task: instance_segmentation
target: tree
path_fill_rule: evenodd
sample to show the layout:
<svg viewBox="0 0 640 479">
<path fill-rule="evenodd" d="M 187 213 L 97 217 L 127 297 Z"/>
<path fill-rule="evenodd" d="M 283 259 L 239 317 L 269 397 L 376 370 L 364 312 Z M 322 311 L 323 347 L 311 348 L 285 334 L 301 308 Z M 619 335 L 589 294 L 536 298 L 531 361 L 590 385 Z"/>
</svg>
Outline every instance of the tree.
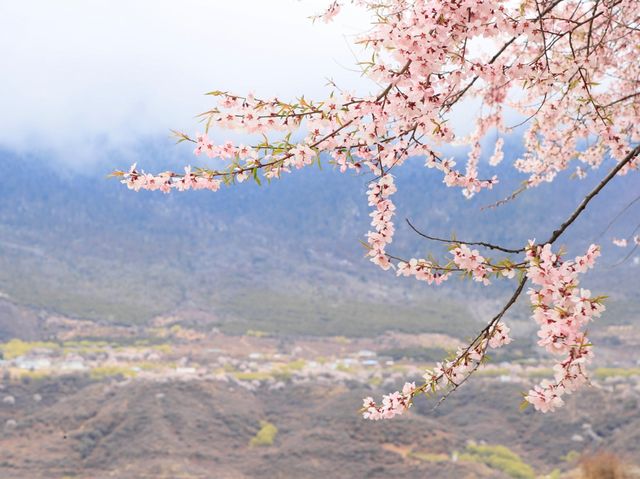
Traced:
<svg viewBox="0 0 640 479">
<path fill-rule="evenodd" d="M 133 165 L 128 172 L 114 172 L 131 190 L 215 190 L 247 180 L 269 181 L 321 161 L 321 154 L 341 171 L 364 172 L 372 176 L 367 193 L 372 219 L 366 247 L 371 261 L 383 269 L 438 285 L 457 273 L 486 286 L 498 279 L 512 279 L 517 285 L 511 297 L 472 342 L 425 374 L 423 384 L 406 383 L 402 390 L 385 396 L 380 404 L 366 397 L 362 411 L 366 419 L 390 418 L 407 410 L 417 394 L 438 395 L 442 400 L 463 383 L 483 364 L 488 349 L 500 347 L 512 341 L 502 318 L 530 283 L 528 294 L 538 327 L 539 345 L 558 357 L 554 377 L 543 381 L 526 395 L 525 400 L 544 413 L 563 405 L 562 395 L 573 392 L 588 381 L 586 366 L 593 354 L 584 328 L 604 310 L 603 299 L 580 287 L 580 275 L 593 267 L 601 249 L 592 244 L 584 255 L 569 259 L 556 245 L 560 238 L 602 189 L 616 178 L 640 168 L 640 60 L 640 3 L 635 0 L 523 0 L 519 3 L 496 0 L 355 0 L 351 3 L 370 14 L 372 26 L 358 41 L 371 57 L 361 64 L 364 74 L 381 87 L 376 94 L 361 96 L 341 91 L 335 84 L 329 97 L 316 101 L 301 97 L 290 103 L 277 98 L 264 99 L 215 90 L 208 94 L 217 98 L 217 106 L 201 115 L 205 132 L 194 137 L 175 131 L 179 141 L 195 143 L 194 154 L 222 160 L 227 166 L 219 170 L 186 167 L 184 173 L 147 174 Z M 426 167 L 441 171 L 445 185 L 460 189 L 467 198 L 496 185 L 498 177 L 481 178 L 478 172 L 482 140 L 498 132 L 489 164 L 495 166 L 503 160 L 503 136 L 517 128 L 521 128 L 524 153 L 513 166 L 528 175 L 527 182 L 504 201 L 515 200 L 523 191 L 554 180 L 559 173 L 575 166 L 575 175 L 581 178 L 608 162 L 614 166 L 582 200 L 573 213 L 542 242 L 531 241 L 514 249 L 488 242 L 441 238 L 413 229 L 428 241 L 449 243 L 451 259 L 402 258 L 389 252 L 394 233 L 394 171 L 409 161 L 424 160 Z M 483 105 L 470 135 L 461 134 L 448 124 L 453 108 L 473 99 Z M 211 128 L 238 130 L 255 136 L 254 145 L 216 144 L 207 137 Z M 470 147 L 464 170 L 439 152 L 444 145 L 454 143 Z M 329 21 L 340 12 L 342 5 L 335 0 L 318 19 Z M 508 125 L 507 116 L 512 109 L 523 118 L 518 125 Z M 499 261 L 487 258 L 487 250 L 503 256 Z"/>
</svg>

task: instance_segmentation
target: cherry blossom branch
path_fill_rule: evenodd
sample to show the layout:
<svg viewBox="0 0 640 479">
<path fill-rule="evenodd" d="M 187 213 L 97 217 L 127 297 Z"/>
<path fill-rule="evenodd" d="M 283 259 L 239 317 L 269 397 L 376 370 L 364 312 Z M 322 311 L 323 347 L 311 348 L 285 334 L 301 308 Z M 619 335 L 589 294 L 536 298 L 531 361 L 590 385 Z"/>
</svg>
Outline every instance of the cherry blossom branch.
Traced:
<svg viewBox="0 0 640 479">
<path fill-rule="evenodd" d="M 476 337 L 465 351 L 466 354 L 472 345 L 483 338 L 491 336 L 491 332 L 495 329 L 497 325 L 508 311 L 516 302 L 524 290 L 527 281 L 527 277 L 523 276 L 519 282 L 518 286 L 501 311 L 492 318 L 487 325 Z M 475 373 L 482 363 L 481 362 L 477 362 L 473 369 L 467 374 L 461 382 L 456 384 L 440 398 L 433 408 L 434 410 L 438 407 L 470 377 L 474 373 Z M 489 343 L 487 342 L 483 352 L 485 352 Z"/>
<path fill-rule="evenodd" d="M 424 393 L 428 398 L 430 393 L 434 393 L 443 388 L 449 388 L 434 407 L 435 410 L 446 398 L 460 387 L 479 367 L 483 361 L 488 347 L 497 348 L 512 341 L 508 335 L 509 329 L 499 321 L 516 301 L 523 291 L 527 278 L 523 277 L 520 281 L 518 286 L 501 311 L 493 317 L 487 325 L 465 349 L 458 350 L 455 359 L 444 363 L 438 363 L 433 372 L 428 370 L 424 377 L 426 381 L 421 385 L 416 387 L 415 383 L 405 383 L 402 392 L 396 392 L 384 397 L 380 406 L 370 397 L 364 399 L 361 411 L 365 419 L 377 420 L 392 418 L 397 415 L 401 415 L 412 406 L 414 398 Z"/>
<path fill-rule="evenodd" d="M 224 171 L 186 167 L 184 174 L 166 172 L 156 176 L 139 172 L 134 165 L 128 172 L 115 172 L 129 188 L 156 190 L 218 189 L 223 180 L 227 185 L 252 178 L 259 184 L 259 172 L 269 181 L 286 172 L 312 165 L 325 152 L 338 170 L 371 173 L 367 194 L 371 220 L 365 243 L 368 259 L 381 268 L 438 286 L 455 273 L 488 286 L 492 276 L 512 278 L 519 274 L 519 286 L 514 295 L 515 302 L 528 280 L 533 286 L 528 292 L 539 329 L 539 345 L 561 358 L 556 364 L 554 381 L 543 382 L 528 393 L 526 400 L 544 413 L 561 405 L 563 395 L 588 382 L 585 367 L 590 358 L 590 345 L 582 328 L 604 310 L 601 297 L 591 298 L 589 291 L 579 288 L 579 275 L 592 267 L 601 250 L 592 244 L 585 255 L 567 260 L 551 248 L 587 207 L 590 201 L 617 175 L 640 169 L 640 110 L 635 101 L 640 83 L 638 55 L 640 3 L 629 0 L 562 0 L 525 2 L 518 5 L 500 0 L 478 0 L 472 7 L 457 0 L 432 0 L 424 2 L 357 0 L 356 4 L 372 14 L 372 27 L 358 41 L 372 54 L 362 73 L 382 88 L 376 95 L 354 96 L 335 86 L 327 99 L 313 102 L 301 97 L 290 103 L 214 91 L 219 104 L 202 115 L 206 133 L 193 138 L 178 132 L 178 140 L 195 142 L 195 153 L 230 162 Z M 497 206 L 524 191 L 552 180 L 579 160 L 574 176 L 586 177 L 586 168 L 597 169 L 610 156 L 618 165 L 586 196 L 569 217 L 551 233 L 548 242 L 516 249 L 481 241 L 471 242 L 449 240 L 422 233 L 407 219 L 408 225 L 425 239 L 449 244 L 453 257 L 441 265 L 433 259 L 403 259 L 386 252 L 395 235 L 394 172 L 410 159 L 424 157 L 426 167 L 441 171 L 446 186 L 459 188 L 467 198 L 496 185 L 497 176 L 483 181 L 478 174 L 484 139 L 495 131 L 496 138 L 489 164 L 496 167 L 504 158 L 502 134 L 510 131 L 503 118 L 507 105 L 521 114 L 527 127 L 523 134 L 523 154 L 513 162 L 515 169 L 528 176 L 522 186 Z M 372 419 L 388 418 L 407 409 L 417 393 L 437 392 L 442 386 L 456 390 L 486 359 L 486 350 L 509 343 L 508 328 L 501 320 L 511 301 L 467 347 L 426 375 L 423 387 L 407 383 L 402 391 L 386 396 L 380 406 L 368 398 L 363 412 Z M 469 96 L 483 105 L 471 133 L 463 137 L 449 123 L 453 106 Z M 211 126 L 261 136 L 258 145 L 214 144 L 207 136 Z M 464 170 L 436 151 L 443 143 L 469 147 Z M 524 260 L 515 264 L 509 257 L 497 262 L 484 257 L 474 246 L 512 254 L 524 253 Z M 497 51 L 487 58 L 485 52 L 475 53 L 470 43 L 479 40 L 495 42 Z M 333 1 L 322 17 L 326 22 L 339 13 L 341 2 Z"/>
<path fill-rule="evenodd" d="M 445 107 L 449 109 L 460 100 L 460 99 L 476 82 L 480 78 L 477 74 L 463 89 L 456 94 L 450 102 L 445 103 Z M 488 62 L 488 64 L 493 64 L 518 37 L 514 36 L 502 45 L 502 46 L 493 56 Z M 531 21 L 537 21 L 552 10 L 564 0 L 555 0 L 544 10 L 540 13 L 536 19 Z"/>
</svg>

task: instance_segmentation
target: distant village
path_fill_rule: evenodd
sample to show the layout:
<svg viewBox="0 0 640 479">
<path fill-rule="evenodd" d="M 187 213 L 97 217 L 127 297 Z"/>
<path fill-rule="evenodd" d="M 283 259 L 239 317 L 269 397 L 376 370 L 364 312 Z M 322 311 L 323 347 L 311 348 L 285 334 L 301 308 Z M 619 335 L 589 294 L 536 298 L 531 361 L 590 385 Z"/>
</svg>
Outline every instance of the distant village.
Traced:
<svg viewBox="0 0 640 479">
<path fill-rule="evenodd" d="M 435 363 L 418 363 L 410 359 L 397 359 L 385 354 L 391 344 L 404 338 L 348 339 L 343 337 L 295 339 L 285 342 L 253 331 L 243 336 L 227 336 L 216 330 L 208 334 L 174 326 L 154 331 L 156 338 L 120 341 L 78 339 L 43 342 L 28 342 L 16 339 L 0 344 L 0 371 L 3 381 L 29 381 L 64 375 L 82 375 L 91 380 L 130 381 L 207 380 L 224 381 L 251 390 L 262 387 L 283 388 L 288 382 L 341 383 L 352 381 L 392 391 L 408 379 L 419 382 L 426 369 L 433 367 Z M 488 363 L 476 374 L 487 381 L 522 383 L 523 390 L 541 378 L 553 376 L 550 364 L 542 360 L 528 360 Z M 594 369 L 593 386 L 615 390 L 621 393 L 640 395 L 640 367 L 600 367 Z M 452 350 L 457 346 L 456 340 L 438 335 L 423 335 L 422 342 Z"/>
</svg>

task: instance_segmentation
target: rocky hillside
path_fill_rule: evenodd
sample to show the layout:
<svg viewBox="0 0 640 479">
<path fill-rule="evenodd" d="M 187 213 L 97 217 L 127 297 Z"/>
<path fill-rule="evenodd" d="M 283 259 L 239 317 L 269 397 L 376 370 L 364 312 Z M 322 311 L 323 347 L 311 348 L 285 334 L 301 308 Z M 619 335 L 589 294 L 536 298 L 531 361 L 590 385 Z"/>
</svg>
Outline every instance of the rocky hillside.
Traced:
<svg viewBox="0 0 640 479">
<path fill-rule="evenodd" d="M 353 410 L 360 397 L 372 391 L 361 385 L 293 384 L 281 390 L 266 387 L 250 390 L 237 385 L 210 381 L 128 382 L 96 383 L 70 378 L 62 381 L 4 385 L 0 415 L 4 428 L 0 435 L 0 475 L 17 479 L 77 477 L 134 479 L 150 477 L 159 478 L 349 478 L 420 477 L 533 478 L 537 474 L 573 468 L 580 452 L 606 447 L 633 458 L 640 443 L 640 416 L 637 395 L 623 397 L 595 390 L 588 392 L 588 400 L 570 401 L 563 414 L 545 415 L 518 411 L 515 387 L 480 381 L 466 387 L 435 412 L 420 401 L 408 416 L 384 424 L 362 421 Z M 270 434 L 263 433 L 260 441 L 253 440 L 268 423 Z"/>
</svg>

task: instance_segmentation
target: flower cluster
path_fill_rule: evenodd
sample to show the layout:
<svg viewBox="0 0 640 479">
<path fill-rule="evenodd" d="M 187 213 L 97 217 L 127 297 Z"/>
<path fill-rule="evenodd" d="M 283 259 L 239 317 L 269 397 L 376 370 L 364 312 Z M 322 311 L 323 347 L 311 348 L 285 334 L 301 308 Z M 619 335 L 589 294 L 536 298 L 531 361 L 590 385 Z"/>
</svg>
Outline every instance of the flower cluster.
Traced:
<svg viewBox="0 0 640 479">
<path fill-rule="evenodd" d="M 626 238 L 622 238 L 618 239 L 619 238 L 614 238 L 612 241 L 613 244 L 618 247 L 624 248 L 628 246 L 628 242 Z"/>
<path fill-rule="evenodd" d="M 411 407 L 413 396 L 416 390 L 415 382 L 410 383 L 405 383 L 401 392 L 397 391 L 383 397 L 382 404 L 378 407 L 372 397 L 363 398 L 363 418 L 373 420 L 390 419 L 398 415 L 400 415 L 410 407 Z"/>
<path fill-rule="evenodd" d="M 625 248 L 629 245 L 629 241 L 625 238 L 612 238 L 612 243 L 616 246 L 621 248 Z M 635 235 L 631 240 L 632 245 L 640 246 L 640 235 Z"/>
<path fill-rule="evenodd" d="M 368 253 L 372 262 L 386 270 L 390 268 L 391 264 L 385 249 L 388 244 L 392 242 L 394 231 L 394 223 L 391 221 L 394 214 L 395 206 L 389 198 L 396 190 L 392 176 L 388 173 L 371 185 L 367 192 L 368 196 L 369 205 L 374 207 L 374 211 L 369 215 L 372 217 L 371 225 L 374 227 L 374 231 L 370 231 L 367 235 L 367 240 L 370 248 Z"/>
<path fill-rule="evenodd" d="M 538 337 L 538 344 L 552 354 L 561 358 L 554 367 L 555 381 L 545 380 L 529 392 L 525 399 L 537 409 L 543 412 L 552 411 L 563 404 L 562 395 L 571 393 L 589 380 L 585 367 L 592 357 L 591 345 L 586 337 L 584 329 L 588 322 L 600 315 L 605 308 L 602 303 L 602 298 L 592 298 L 590 291 L 579 288 L 579 275 L 593 267 L 596 259 L 600 254 L 599 246 L 591 245 L 585 255 L 572 260 L 564 260 L 558 255 L 552 252 L 550 244 L 542 246 L 531 245 L 527 251 L 527 276 L 536 287 L 529 290 L 529 295 L 533 310 L 533 318 L 539 326 Z"/>
<path fill-rule="evenodd" d="M 584 332 L 587 323 L 601 315 L 605 308 L 600 297 L 592 298 L 589 290 L 580 288 L 579 275 L 592 268 L 600 254 L 600 247 L 591 245 L 585 255 L 579 256 L 572 260 L 564 260 L 552 251 L 550 243 L 540 247 L 531 240 L 526 250 L 526 261 L 523 267 L 526 277 L 536 287 L 530 288 L 528 294 L 533 307 L 533 318 L 539 326 L 538 345 L 559 358 L 553 369 L 555 374 L 554 381 L 545 380 L 531 390 L 524 399 L 542 412 L 551 411 L 563 405 L 562 395 L 573 392 L 588 381 L 586 366 L 593 356 L 589 342 Z M 456 388 L 479 367 L 485 357 L 487 348 L 497 348 L 510 343 L 509 329 L 498 317 L 471 344 L 467 349 L 459 349 L 453 359 L 437 364 L 435 368 L 424 375 L 425 383 L 418 387 L 409 383 L 402 391 L 385 396 L 380 407 L 370 398 L 365 399 L 364 417 L 370 419 L 385 419 L 400 414 L 410 407 L 413 397 L 420 393 L 441 391 L 447 388 Z M 477 250 L 473 250 L 464 244 L 457 244 L 451 251 L 454 257 L 453 261 L 458 268 L 469 273 L 476 281 L 487 282 L 487 274 L 494 270 Z M 433 283 L 434 263 L 416 259 L 399 264 L 398 274 L 414 276 Z M 511 274 L 515 267 L 504 267 Z"/>
<path fill-rule="evenodd" d="M 480 255 L 478 250 L 472 250 L 467 246 L 463 244 L 458 246 L 451 251 L 454 263 L 460 268 L 470 273 L 474 281 L 481 282 L 485 285 L 491 284 L 487 276 L 494 270 L 487 263 L 484 257 Z"/>
<path fill-rule="evenodd" d="M 138 171 L 134 163 L 128 172 L 123 174 L 122 182 L 130 189 L 137 191 L 142 189 L 153 191 L 157 190 L 168 194 L 173 189 L 180 191 L 185 191 L 190 189 L 197 190 L 203 190 L 217 191 L 220 187 L 221 181 L 206 173 L 197 175 L 192 172 L 190 166 L 185 167 L 185 174 L 178 176 L 171 172 L 166 172 L 155 175 L 149 174 L 142 171 Z"/>
<path fill-rule="evenodd" d="M 434 284 L 439 285 L 448 279 L 452 273 L 445 268 L 439 267 L 432 262 L 424 259 L 419 259 L 413 258 L 408 261 L 401 261 L 398 263 L 396 272 L 398 276 L 413 276 L 418 280 L 427 282 L 429 285 Z"/>
<path fill-rule="evenodd" d="M 339 13 L 341 9 L 341 5 L 336 1 L 332 2 L 324 13 L 318 17 L 313 17 L 322 19 L 326 23 L 331 22 Z"/>
</svg>

